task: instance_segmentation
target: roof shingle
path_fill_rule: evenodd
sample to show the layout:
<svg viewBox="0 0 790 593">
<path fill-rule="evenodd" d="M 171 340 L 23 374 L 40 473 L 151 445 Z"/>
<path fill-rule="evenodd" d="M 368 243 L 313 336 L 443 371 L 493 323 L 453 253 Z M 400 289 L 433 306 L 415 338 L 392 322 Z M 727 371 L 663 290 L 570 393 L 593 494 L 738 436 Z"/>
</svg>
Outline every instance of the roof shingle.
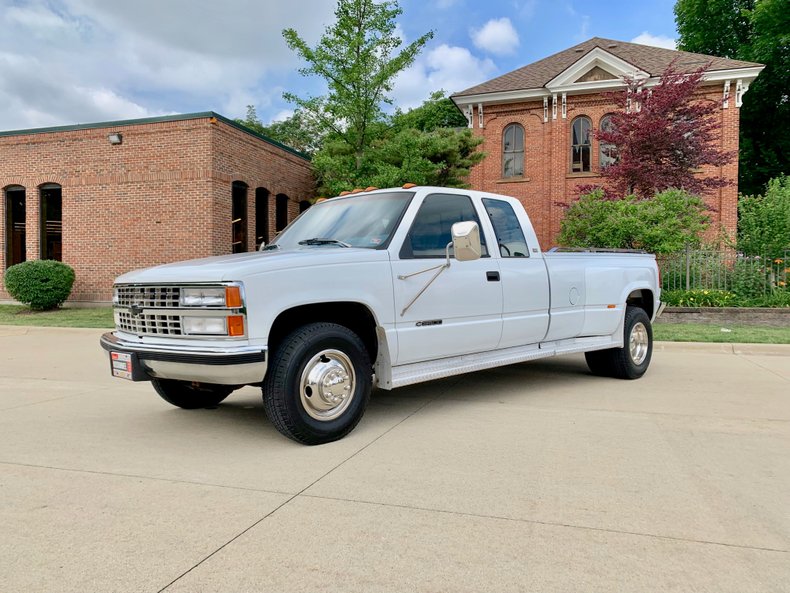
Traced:
<svg viewBox="0 0 790 593">
<path fill-rule="evenodd" d="M 629 63 L 652 76 L 659 76 L 673 60 L 677 59 L 676 66 L 681 71 L 692 71 L 710 62 L 709 71 L 759 67 L 761 64 L 711 56 L 595 37 L 572 47 L 483 83 L 454 94 L 453 97 L 540 88 L 564 71 L 597 47 Z"/>
</svg>

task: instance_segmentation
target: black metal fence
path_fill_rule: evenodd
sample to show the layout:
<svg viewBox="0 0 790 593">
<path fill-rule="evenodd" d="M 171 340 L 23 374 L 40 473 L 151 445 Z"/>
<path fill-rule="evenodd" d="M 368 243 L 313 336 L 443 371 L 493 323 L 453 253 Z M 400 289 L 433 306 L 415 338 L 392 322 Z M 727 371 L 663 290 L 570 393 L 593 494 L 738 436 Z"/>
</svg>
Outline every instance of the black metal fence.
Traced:
<svg viewBox="0 0 790 593">
<path fill-rule="evenodd" d="M 747 256 L 734 251 L 696 250 L 688 249 L 677 254 L 657 256 L 662 278 L 662 290 L 719 290 L 752 297 L 766 296 L 778 291 L 790 291 L 790 246 L 777 256 Z"/>
</svg>

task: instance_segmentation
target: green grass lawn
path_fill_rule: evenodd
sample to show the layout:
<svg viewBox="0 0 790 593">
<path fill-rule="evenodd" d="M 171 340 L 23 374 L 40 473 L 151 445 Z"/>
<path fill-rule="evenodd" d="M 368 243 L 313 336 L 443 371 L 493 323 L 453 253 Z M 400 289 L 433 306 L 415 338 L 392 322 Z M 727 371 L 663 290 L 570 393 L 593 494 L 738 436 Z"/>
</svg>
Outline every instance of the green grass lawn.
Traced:
<svg viewBox="0 0 790 593">
<path fill-rule="evenodd" d="M 708 324 L 684 324 L 658 323 L 653 326 L 655 340 L 664 341 L 691 342 L 754 343 L 779 344 L 790 344 L 790 328 L 779 328 L 755 326 Z M 722 331 L 723 328 L 732 331 Z"/>
<path fill-rule="evenodd" d="M 57 327 L 100 328 L 114 328 L 112 307 L 92 308 L 66 308 L 45 312 L 31 311 L 27 306 L 15 305 L 0 305 L 0 325 L 42 326 Z"/>
</svg>

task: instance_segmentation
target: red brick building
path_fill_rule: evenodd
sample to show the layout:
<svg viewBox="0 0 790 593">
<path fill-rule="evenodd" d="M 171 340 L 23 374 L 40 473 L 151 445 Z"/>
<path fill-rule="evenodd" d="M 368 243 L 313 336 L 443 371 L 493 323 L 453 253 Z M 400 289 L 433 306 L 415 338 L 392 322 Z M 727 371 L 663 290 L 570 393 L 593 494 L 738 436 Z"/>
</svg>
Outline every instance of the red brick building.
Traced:
<svg viewBox="0 0 790 593">
<path fill-rule="evenodd" d="M 129 270 L 179 260 L 254 250 L 259 243 L 268 241 L 302 210 L 315 193 L 310 163 L 302 154 L 264 137 L 214 112 L 205 113 L 29 130 L 0 132 L 0 269 L 30 259 L 58 259 L 75 268 L 76 280 L 70 301 L 109 301 L 113 278 Z M 0 299 L 10 298 L 0 284 Z"/>
<path fill-rule="evenodd" d="M 542 245 L 554 245 L 564 210 L 560 204 L 570 202 L 578 195 L 577 186 L 600 183 L 600 171 L 607 159 L 607 147 L 599 144 L 592 133 L 606 123 L 606 115 L 617 108 L 601 94 L 623 87 L 622 76 L 646 78 L 646 88 L 656 83 L 661 74 L 674 59 L 680 71 L 691 71 L 710 63 L 699 93 L 699 100 L 712 101 L 721 107 L 718 113 L 722 126 L 720 145 L 724 151 L 738 151 L 739 111 L 744 93 L 764 66 L 758 64 L 598 38 L 593 39 L 456 94 L 451 98 L 466 115 L 471 128 L 484 139 L 481 149 L 489 155 L 472 170 L 470 181 L 473 189 L 501 193 L 519 198 L 532 218 Z M 737 159 L 725 166 L 706 170 L 701 174 L 719 176 L 734 183 L 704 197 L 713 208 L 711 233 L 716 234 L 722 228 L 731 236 L 735 235 L 737 220 Z"/>
</svg>

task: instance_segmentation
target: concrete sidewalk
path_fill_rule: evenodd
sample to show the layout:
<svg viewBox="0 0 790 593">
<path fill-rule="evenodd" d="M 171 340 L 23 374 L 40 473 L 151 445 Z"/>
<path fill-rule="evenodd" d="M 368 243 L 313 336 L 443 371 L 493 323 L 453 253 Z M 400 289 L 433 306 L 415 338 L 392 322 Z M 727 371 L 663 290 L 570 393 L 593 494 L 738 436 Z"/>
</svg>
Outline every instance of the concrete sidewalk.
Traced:
<svg viewBox="0 0 790 593">
<path fill-rule="evenodd" d="M 163 403 L 149 386 L 112 379 L 98 341 L 101 330 L 0 327 L 0 591 L 106 592 L 389 591 L 484 592 L 787 592 L 790 570 L 790 360 L 789 349 L 658 344 L 649 373 L 637 382 L 591 377 L 580 355 L 496 369 L 374 395 L 362 424 L 343 441 L 309 449 L 283 438 L 266 420 L 257 390 L 245 387 L 214 410 L 183 411 Z"/>
</svg>

